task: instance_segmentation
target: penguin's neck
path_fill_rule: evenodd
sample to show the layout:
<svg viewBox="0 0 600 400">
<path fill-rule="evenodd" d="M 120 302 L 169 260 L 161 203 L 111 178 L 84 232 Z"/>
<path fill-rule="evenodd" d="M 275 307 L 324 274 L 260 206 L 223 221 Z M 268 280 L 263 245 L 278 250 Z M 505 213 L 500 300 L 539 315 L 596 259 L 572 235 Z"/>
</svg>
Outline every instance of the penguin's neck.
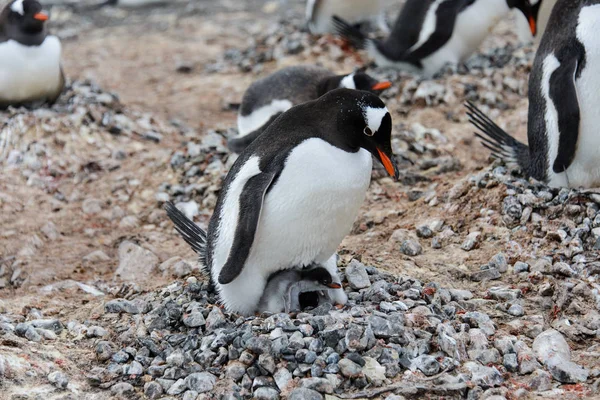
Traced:
<svg viewBox="0 0 600 400">
<path fill-rule="evenodd" d="M 3 36 L 7 40 L 13 40 L 24 46 L 40 46 L 45 40 L 47 36 L 47 33 L 45 29 L 39 32 L 25 32 L 17 27 L 9 26 L 5 25 L 2 30 Z"/>
</svg>

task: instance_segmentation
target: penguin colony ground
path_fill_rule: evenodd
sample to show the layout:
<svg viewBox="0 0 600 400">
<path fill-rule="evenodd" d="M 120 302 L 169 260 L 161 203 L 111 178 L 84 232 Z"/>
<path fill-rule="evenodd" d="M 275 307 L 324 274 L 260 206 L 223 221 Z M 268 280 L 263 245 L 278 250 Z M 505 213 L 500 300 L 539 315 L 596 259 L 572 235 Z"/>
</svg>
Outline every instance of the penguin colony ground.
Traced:
<svg viewBox="0 0 600 400">
<path fill-rule="evenodd" d="M 307 1 L 307 29 L 316 37 L 327 30 L 335 35 L 318 38 L 320 46 L 341 46 L 340 66 L 304 63 L 262 72 L 239 96 L 237 127 L 221 135 L 210 130 L 198 145 L 190 141 L 183 156 L 174 153 L 169 165 L 183 180 L 203 178 L 219 167 L 218 185 L 183 188 L 162 184 L 156 199 L 173 223 L 156 209 L 157 229 L 176 231 L 199 257 L 195 277 L 186 261 L 173 262 L 187 280 L 142 296 L 125 287 L 103 305 L 104 314 L 96 325 L 47 319 L 37 310 L 25 309 L 26 317 L 2 316 L 0 335 L 7 335 L 0 354 L 0 367 L 10 386 L 19 381 L 19 367 L 4 344 L 56 340 L 62 331 L 79 336 L 97 356 L 96 366 L 86 376 L 95 391 L 109 390 L 114 398 L 321 398 L 325 395 L 383 398 L 394 395 L 461 398 L 526 398 L 529 392 L 552 392 L 548 396 L 593 396 L 599 372 L 593 361 L 597 349 L 584 343 L 599 334 L 598 311 L 587 311 L 587 305 L 599 308 L 596 253 L 600 247 L 600 197 L 593 190 L 600 182 L 595 135 L 597 90 L 595 33 L 600 27 L 600 4 L 596 1 L 556 1 L 546 23 L 541 23 L 545 1 L 407 1 L 390 31 L 381 19 L 383 5 L 336 12 L 336 2 Z M 10 62 L 0 63 L 4 128 L 2 147 L 33 117 L 49 121 L 67 110 L 119 136 L 128 111 L 115 98 L 86 83 L 70 82 L 63 72 L 64 49 L 47 25 L 53 16 L 34 0 L 9 1 L 1 15 L 0 53 Z M 490 72 L 520 68 L 530 74 L 527 93 L 506 79 L 494 89 L 528 97 L 529 111 L 515 122 L 506 123 L 515 104 L 494 102 L 492 90 L 481 96 L 465 85 L 463 110 L 446 118 L 476 132 L 467 145 L 483 144 L 498 161 L 493 168 L 447 187 L 444 195 L 434 186 L 399 192 L 399 188 L 425 176 L 412 172 L 424 167 L 443 134 L 427 128 L 403 125 L 409 115 L 398 106 L 407 100 L 433 108 L 453 99 L 439 94 L 430 79 L 461 79 L 477 71 L 476 62 L 488 62 Z M 434 267 L 446 273 L 456 256 L 447 244 L 457 241 L 456 230 L 464 234 L 457 247 L 466 255 L 483 247 L 498 252 L 489 261 L 462 259 L 453 273 L 457 282 L 480 282 L 486 296 L 436 283 L 417 280 L 384 272 L 395 257 L 424 266 L 423 243 L 447 258 Z M 497 64 L 476 54 L 488 31 L 512 10 L 523 20 L 539 45 L 529 68 L 510 60 Z M 364 208 L 386 197 L 386 204 L 404 202 L 401 195 L 434 208 L 446 201 L 449 221 L 462 206 L 468 210 L 484 188 L 502 196 L 496 207 L 478 210 L 478 217 L 451 222 L 390 210 L 376 215 Z M 134 283 L 154 275 L 128 271 L 126 259 L 151 264 L 156 256 L 128 237 L 119 246 L 118 280 L 129 275 Z M 361 255 L 378 238 L 375 227 L 395 219 L 394 234 L 384 236 L 394 246 L 361 262 Z M 7 152 L 6 165 L 33 165 L 47 138 L 42 136 L 37 144 Z M 42 375 L 56 391 L 76 390 L 63 370 L 53 367 Z M 537 258 L 523 258 L 519 237 L 531 226 Z M 19 282 L 18 262 L 2 249 L 0 277 L 11 267 L 11 282 Z M 101 217 L 103 205 L 88 200 L 82 208 L 91 220 Z M 164 141 L 154 120 L 148 133 L 130 132 L 143 140 Z M 96 8 L 149 6 L 143 2 L 125 3 L 109 1 Z M 116 167 L 91 162 L 80 169 L 86 174 Z M 504 228 L 502 235 L 488 233 L 478 219 Z M 121 219 L 120 229 L 140 224 L 135 214 Z M 44 238 L 61 237 L 55 226 L 44 225 Z M 30 173 L 27 185 L 45 187 L 47 182 Z M 463 264 L 488 263 L 473 273 Z M 511 134 L 524 133 L 527 120 L 527 145 Z M 548 313 L 529 315 L 533 303 Z M 415 141 L 398 140 L 410 129 Z M 80 290 L 97 294 L 95 286 L 83 285 Z M 438 162 L 441 171 L 458 167 Z M 185 255 L 182 245 L 169 254 Z M 103 261 L 106 254 L 86 258 Z M 499 237 L 512 238 L 506 247 Z M 140 185 L 131 179 L 123 187 Z M 62 172 L 49 168 L 49 177 Z M 40 248 L 39 239 L 28 246 Z"/>
</svg>

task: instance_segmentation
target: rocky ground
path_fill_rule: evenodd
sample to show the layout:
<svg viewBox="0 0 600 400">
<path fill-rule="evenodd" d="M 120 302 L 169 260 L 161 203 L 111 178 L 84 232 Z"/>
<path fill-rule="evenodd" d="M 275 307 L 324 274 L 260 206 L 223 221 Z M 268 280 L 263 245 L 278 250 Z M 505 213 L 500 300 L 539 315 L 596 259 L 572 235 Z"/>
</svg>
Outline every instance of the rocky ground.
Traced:
<svg viewBox="0 0 600 400">
<path fill-rule="evenodd" d="M 201 274 L 194 255 L 174 231 L 161 208 L 167 199 L 178 203 L 201 225 L 207 225 L 223 178 L 234 159 L 223 144 L 235 125 L 235 105 L 251 81 L 279 67 L 315 61 L 342 73 L 362 64 L 361 56 L 347 53 L 334 38 L 312 38 L 302 31 L 302 2 L 254 2 L 173 1 L 166 7 L 143 10 L 87 9 L 88 2 L 56 1 L 52 11 L 54 30 L 63 38 L 65 71 L 70 84 L 58 104 L 46 110 L 12 110 L 0 114 L 0 399 L 110 399 L 114 398 L 229 399 L 444 398 L 448 399 L 589 398 L 600 396 L 600 283 L 600 196 L 592 191 L 552 190 L 489 161 L 488 154 L 474 139 L 462 103 L 471 99 L 521 140 L 525 137 L 527 80 L 534 49 L 518 46 L 510 21 L 501 23 L 479 53 L 463 67 L 426 82 L 390 71 L 374 70 L 372 74 L 393 79 L 395 86 L 383 96 L 394 118 L 394 151 L 413 162 L 401 161 L 401 182 L 393 182 L 378 168 L 354 230 L 340 246 L 340 266 L 350 301 L 343 310 L 323 306 L 294 315 L 265 315 L 248 319 L 223 313 Z"/>
</svg>

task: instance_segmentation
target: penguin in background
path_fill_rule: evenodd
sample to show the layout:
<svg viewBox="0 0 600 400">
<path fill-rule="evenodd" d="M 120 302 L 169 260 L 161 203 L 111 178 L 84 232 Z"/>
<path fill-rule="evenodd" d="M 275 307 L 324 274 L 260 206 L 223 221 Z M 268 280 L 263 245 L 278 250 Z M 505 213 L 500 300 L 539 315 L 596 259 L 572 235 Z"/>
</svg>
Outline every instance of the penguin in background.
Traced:
<svg viewBox="0 0 600 400">
<path fill-rule="evenodd" d="M 61 44 L 58 38 L 47 33 L 46 23 L 49 18 L 47 13 L 43 12 L 41 4 L 34 0 L 14 0 L 7 4 L 0 14 L 0 108 L 6 108 L 10 106 L 33 106 L 44 103 L 53 104 L 61 94 L 65 84 L 65 78 L 60 64 L 61 54 Z"/>
<path fill-rule="evenodd" d="M 485 146 L 492 150 L 492 154 L 511 165 L 517 166 L 527 175 L 554 187 L 589 188 L 600 186 L 600 136 L 597 131 L 600 124 L 600 43 L 600 0 L 558 0 L 552 12 L 535 58 L 529 81 L 528 145 L 519 142 L 499 127 L 472 104 L 468 105 L 470 121 L 481 131 L 477 135 Z"/>
<path fill-rule="evenodd" d="M 335 32 L 331 19 L 334 14 L 353 24 L 369 20 L 374 21 L 379 29 L 385 33 L 389 33 L 389 28 L 385 20 L 385 0 L 307 0 L 306 11 L 306 19 L 309 32 L 315 35 Z"/>
<path fill-rule="evenodd" d="M 164 5 L 168 4 L 168 0 L 106 0 L 94 6 L 93 8 L 98 9 L 107 6 L 119 7 L 128 8 L 141 8 L 151 6 L 160 5 Z"/>
<path fill-rule="evenodd" d="M 332 17 L 339 35 L 346 39 L 357 49 L 365 49 L 378 66 L 395 68 L 430 78 L 447 65 L 455 66 L 463 62 L 475 52 L 496 24 L 509 13 L 510 9 L 519 9 L 529 21 L 532 34 L 536 33 L 536 21 L 529 0 L 407 0 L 395 23 L 389 36 L 384 40 L 370 39 L 343 19 L 337 16 Z"/>
<path fill-rule="evenodd" d="M 376 95 L 363 91 L 347 89 L 336 89 L 315 100 L 295 106 L 280 116 L 253 142 L 237 158 L 225 179 L 207 233 L 202 230 L 171 205 L 166 205 L 167 214 L 183 237 L 199 254 L 206 271 L 210 273 L 222 303 L 228 311 L 246 315 L 253 314 L 262 296 L 269 277 L 276 272 L 289 269 L 301 269 L 312 264 L 323 265 L 335 263 L 336 251 L 343 238 L 349 233 L 364 199 L 370 182 L 373 156 L 382 163 L 389 174 L 397 179 L 398 171 L 391 146 L 392 119 L 383 102 Z"/>
<path fill-rule="evenodd" d="M 531 6 L 537 22 L 537 31 L 534 37 L 531 32 L 529 21 L 525 18 L 521 12 L 516 12 L 517 35 L 518 35 L 520 42 L 525 43 L 535 42 L 535 44 L 539 44 L 547 25 L 552 10 L 557 1 L 558 0 L 530 0 Z"/>
<path fill-rule="evenodd" d="M 240 153 L 266 129 L 277 117 L 295 105 L 301 104 L 318 98 L 329 91 L 339 88 L 363 90 L 378 94 L 391 86 L 391 82 L 386 81 L 380 82 L 365 73 L 366 68 L 362 68 L 352 73 L 344 75 L 337 75 L 325 68 L 309 65 L 301 65 L 281 69 L 251 84 L 244 94 L 240 108 L 237 121 L 239 135 L 228 140 L 228 148 L 235 153 Z"/>
</svg>

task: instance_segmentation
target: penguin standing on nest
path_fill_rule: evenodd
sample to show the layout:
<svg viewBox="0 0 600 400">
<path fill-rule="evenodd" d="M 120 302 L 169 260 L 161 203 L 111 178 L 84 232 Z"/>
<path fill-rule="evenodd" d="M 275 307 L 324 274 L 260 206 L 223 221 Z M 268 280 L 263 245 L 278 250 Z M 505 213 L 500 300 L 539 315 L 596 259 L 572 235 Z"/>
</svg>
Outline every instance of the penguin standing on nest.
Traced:
<svg viewBox="0 0 600 400">
<path fill-rule="evenodd" d="M 382 163 L 389 174 L 397 179 L 398 171 L 391 147 L 392 119 L 383 102 L 375 95 L 367 92 L 348 89 L 336 89 L 315 100 L 294 107 L 279 117 L 249 146 L 238 157 L 224 181 L 207 233 L 199 228 L 171 205 L 167 205 L 167 213 L 183 237 L 200 255 L 201 261 L 211 276 L 223 304 L 228 311 L 248 315 L 255 312 L 269 278 L 274 273 L 288 269 L 300 269 L 314 264 L 323 265 L 335 259 L 338 246 L 350 231 L 365 197 L 371 178 L 373 156 Z"/>
<path fill-rule="evenodd" d="M 47 14 L 43 12 L 41 4 L 34 0 L 14 0 L 9 3 L 0 14 L 0 108 L 5 108 L 9 106 L 32 105 L 40 104 L 45 102 L 54 103 L 64 88 L 65 80 L 60 63 L 61 53 L 61 45 L 58 37 L 47 34 L 46 22 L 49 18 Z"/>
<path fill-rule="evenodd" d="M 329 91 L 339 88 L 345 88 L 369 91 L 378 94 L 392 85 L 389 81 L 380 82 L 366 74 L 362 68 L 350 74 L 338 75 L 327 69 L 320 67 L 308 65 L 301 65 L 284 68 L 253 83 L 244 93 L 237 121 L 239 136 L 228 140 L 228 146 L 231 151 L 239 153 L 253 141 L 280 115 L 295 105 L 301 104 L 318 98 Z"/>
<path fill-rule="evenodd" d="M 529 0 L 407 0 L 393 27 L 389 36 L 384 40 L 370 39 L 343 19 L 336 16 L 333 19 L 337 32 L 357 49 L 366 49 L 379 67 L 392 67 L 428 77 L 431 77 L 447 65 L 457 65 L 463 62 L 475 52 L 496 24 L 512 9 L 519 9 L 529 21 L 532 34 L 536 33 L 536 21 Z"/>
<path fill-rule="evenodd" d="M 478 135 L 482 140 L 484 145 L 492 150 L 494 155 L 522 169 L 526 175 L 555 187 L 591 188 L 600 186 L 600 135 L 597 130 L 600 125 L 600 54 L 600 0 L 559 0 L 554 7 L 535 59 L 529 82 L 528 145 L 519 142 L 500 128 L 472 104 L 468 105 L 471 122 L 483 133 Z"/>
</svg>

